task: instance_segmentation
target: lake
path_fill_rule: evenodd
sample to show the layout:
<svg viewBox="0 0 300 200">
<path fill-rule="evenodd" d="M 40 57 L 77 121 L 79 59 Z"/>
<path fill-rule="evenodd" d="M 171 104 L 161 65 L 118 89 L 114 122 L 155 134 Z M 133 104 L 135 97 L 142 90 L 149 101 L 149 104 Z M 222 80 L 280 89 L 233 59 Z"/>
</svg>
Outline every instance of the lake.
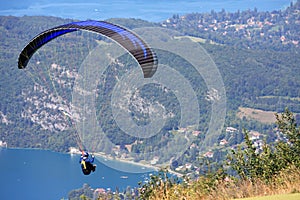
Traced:
<svg viewBox="0 0 300 200">
<path fill-rule="evenodd" d="M 53 152 L 44 150 L 24 149 L 0 149 L 0 169 L 1 185 L 0 189 L 1 199 L 10 200 L 22 199 L 39 200 L 41 199 L 46 200 L 51 200 L 67 198 L 70 191 L 74 189 L 82 188 L 83 184 L 85 183 L 89 184 L 92 188 L 111 188 L 113 191 L 117 187 L 122 190 L 128 186 L 137 187 L 139 181 L 143 181 L 150 173 L 129 173 L 116 170 L 109 167 L 96 160 L 95 163 L 97 166 L 96 172 L 88 176 L 83 175 L 79 163 L 79 159 L 80 155 L 73 155 Z M 140 172 L 141 166 L 132 165 L 118 162 L 133 171 L 136 169 L 136 171 Z"/>
<path fill-rule="evenodd" d="M 244 10 L 257 8 L 260 11 L 269 11 L 282 9 L 290 5 L 291 0 L 211 0 L 174 0 L 170 1 L 164 0 L 153 0 L 149 1 L 141 0 L 79 0 L 58 0 L 54 1 L 50 0 L 9 0 L 9 1 L 0 1 L 0 15 L 11 15 L 15 16 L 32 15 L 43 15 L 77 19 L 82 20 L 90 19 L 101 20 L 105 20 L 109 18 L 137 18 L 155 22 L 163 21 L 169 18 L 174 14 L 182 15 L 186 13 L 199 12 L 210 12 L 211 10 L 220 11 L 223 7 L 226 11 L 233 12 L 240 10 Z"/>
</svg>

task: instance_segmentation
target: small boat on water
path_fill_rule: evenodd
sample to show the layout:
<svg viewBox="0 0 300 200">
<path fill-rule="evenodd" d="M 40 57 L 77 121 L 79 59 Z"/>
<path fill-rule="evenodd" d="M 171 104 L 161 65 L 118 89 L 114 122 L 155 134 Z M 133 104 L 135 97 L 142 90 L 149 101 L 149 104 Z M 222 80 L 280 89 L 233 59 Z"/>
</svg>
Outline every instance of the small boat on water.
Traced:
<svg viewBox="0 0 300 200">
<path fill-rule="evenodd" d="M 0 140 L 0 149 L 3 148 L 7 148 L 7 142 L 4 142 Z"/>
</svg>

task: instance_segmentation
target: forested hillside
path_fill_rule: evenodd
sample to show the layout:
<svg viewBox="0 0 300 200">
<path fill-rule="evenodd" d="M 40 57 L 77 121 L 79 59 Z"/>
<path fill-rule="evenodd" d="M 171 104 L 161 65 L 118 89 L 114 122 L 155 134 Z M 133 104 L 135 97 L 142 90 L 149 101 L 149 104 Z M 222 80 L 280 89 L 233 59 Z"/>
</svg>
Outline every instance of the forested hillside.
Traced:
<svg viewBox="0 0 300 200">
<path fill-rule="evenodd" d="M 278 133 L 273 130 L 273 125 L 238 117 L 237 113 L 240 107 L 254 108 L 266 111 L 281 112 L 287 107 L 294 113 L 300 113 L 300 58 L 299 53 L 300 1 L 285 10 L 270 12 L 259 12 L 255 10 L 241 11 L 234 13 L 229 13 L 224 10 L 220 12 L 202 13 L 195 13 L 182 16 L 175 15 L 171 18 L 161 23 L 150 23 L 145 21 L 132 19 L 111 19 L 112 22 L 131 28 L 150 26 L 177 30 L 203 46 L 215 62 L 222 76 L 225 85 L 227 100 L 227 115 L 225 127 L 222 133 L 218 138 L 217 148 L 206 154 L 209 158 L 212 154 L 215 160 L 223 158 L 229 148 L 243 141 L 242 128 L 253 130 L 253 134 L 259 132 L 258 145 L 262 139 L 263 134 L 269 142 L 279 138 Z M 66 95 L 73 85 L 66 83 L 78 76 L 76 69 L 92 48 L 100 42 L 108 40 L 98 36 L 90 36 L 86 32 L 68 36 L 49 45 L 42 50 L 35 64 L 38 70 L 36 74 L 29 72 L 24 77 L 24 72 L 17 68 L 17 61 L 19 53 L 31 38 L 42 31 L 52 27 L 72 21 L 73 20 L 50 17 L 1 17 L 0 18 L 0 69 L 1 73 L 0 82 L 0 140 L 7 142 L 9 147 L 27 147 L 44 148 L 67 152 L 69 147 L 78 145 L 76 139 L 75 128 L 72 122 L 68 121 L 61 110 L 71 107 L 71 96 Z M 153 101 L 161 103 L 168 112 L 171 118 L 157 136 L 140 141 L 133 137 L 124 137 L 123 132 L 117 126 L 112 117 L 107 117 L 102 121 L 98 122 L 111 140 L 120 149 L 104 149 L 105 153 L 118 157 L 122 155 L 136 161 L 146 160 L 142 153 L 154 147 L 150 145 L 159 141 L 159 145 L 163 146 L 184 128 L 177 125 L 180 112 L 180 106 L 174 95 L 165 88 L 154 86 L 138 91 Z M 125 56 L 121 60 L 129 60 L 126 66 L 116 64 L 107 72 L 107 77 L 99 83 L 97 98 L 97 113 L 98 117 L 111 115 L 111 109 L 104 103 L 110 100 L 112 87 L 126 71 L 126 67 L 132 67 L 132 60 Z M 209 111 L 211 104 L 205 99 L 206 89 L 202 79 L 196 78 L 194 84 L 202 85 L 198 95 L 203 97 L 198 99 L 201 104 L 205 109 L 201 110 L 200 116 L 199 133 L 205 133 L 210 115 Z M 184 129 L 197 135 L 194 143 L 182 158 L 178 160 L 176 167 L 188 162 L 196 162 L 199 152 L 198 145 L 206 135 Z M 132 105 L 133 117 L 137 123 L 146 124 L 150 117 L 137 109 Z M 160 59 L 168 59 L 186 66 L 183 60 L 178 60 L 157 50 L 158 54 L 165 55 Z M 50 62 L 50 68 L 46 71 L 39 67 L 39 62 Z M 47 87 L 42 87 L 43 78 L 50 78 L 53 83 L 48 83 Z M 59 84 L 61 89 L 51 93 L 48 89 L 53 88 Z M 61 66 L 70 65 L 74 71 L 63 70 Z M 151 99 L 151 95 L 161 94 Z"/>
<path fill-rule="evenodd" d="M 285 10 L 266 12 L 259 12 L 256 10 L 239 11 L 235 13 L 229 13 L 224 10 L 220 12 L 211 11 L 211 13 L 195 13 L 182 16 L 175 15 L 166 21 L 161 25 L 183 32 L 187 35 L 202 38 L 205 43 L 205 47 L 213 57 L 221 71 L 226 85 L 227 96 L 233 101 L 235 106 L 241 105 L 275 111 L 283 111 L 285 106 L 291 107 L 295 112 L 299 112 L 299 78 L 294 74 L 300 74 L 298 62 L 299 63 L 300 18 L 299 16 L 300 2 L 298 1 Z"/>
</svg>

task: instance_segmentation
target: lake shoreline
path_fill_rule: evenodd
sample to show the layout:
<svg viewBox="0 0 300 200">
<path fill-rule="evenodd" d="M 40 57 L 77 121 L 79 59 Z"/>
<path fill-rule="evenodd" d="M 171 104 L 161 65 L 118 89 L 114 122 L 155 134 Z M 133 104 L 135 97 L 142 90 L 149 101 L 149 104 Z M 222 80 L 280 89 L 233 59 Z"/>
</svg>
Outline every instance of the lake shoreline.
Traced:
<svg viewBox="0 0 300 200">
<path fill-rule="evenodd" d="M 62 0 L 57 0 L 54 4 L 51 0 L 46 0 L 41 3 L 37 0 L 32 1 L 23 1 L 23 3 L 14 1 L 4 2 L 0 9 L 0 15 L 5 16 L 16 16 L 20 17 L 25 16 L 53 16 L 68 19 L 86 20 L 90 19 L 107 20 L 113 18 L 131 18 L 140 19 L 156 23 L 160 23 L 170 18 L 174 15 L 185 15 L 188 13 L 208 13 L 213 10 L 218 12 L 223 9 L 227 12 L 235 12 L 239 11 L 252 10 L 256 8 L 260 11 L 272 11 L 286 8 L 292 0 L 283 0 L 279 1 L 267 0 L 259 1 L 257 0 L 249 2 L 245 0 L 237 1 L 233 3 L 230 1 L 218 1 L 216 2 L 208 0 L 198 1 L 186 1 L 178 0 L 172 3 L 158 0 L 140 3 L 136 3 L 133 1 L 113 1 L 104 0 L 99 3 L 99 1 L 93 0 L 86 4 L 82 3 L 79 7 L 77 3 L 67 3 Z"/>
<path fill-rule="evenodd" d="M 71 155 L 66 152 L 58 152 L 46 149 L 34 148 L 6 148 L 1 150 L 0 151 L 0 172 L 0 176 L 5 182 L 1 188 L 1 199 L 58 199 L 67 198 L 70 191 L 81 188 L 86 184 L 92 188 L 100 188 L 113 190 L 117 188 L 120 190 L 125 191 L 127 187 L 135 188 L 139 187 L 138 183 L 146 181 L 153 172 L 149 172 L 133 173 L 117 170 L 115 168 L 109 167 L 96 160 L 95 164 L 99 168 L 88 176 L 82 174 L 79 162 L 80 155 Z M 132 165 L 128 165 L 132 170 L 138 172 L 140 168 Z M 8 160 L 13 161 L 13 165 L 7 165 Z M 122 165 L 119 161 L 116 165 Z"/>
<path fill-rule="evenodd" d="M 150 169 L 152 169 L 148 171 L 155 171 L 157 172 L 167 167 L 161 166 L 155 166 L 150 164 L 139 162 L 135 162 L 131 160 L 119 158 L 116 158 L 109 155 L 107 155 L 101 152 L 95 152 L 97 153 L 92 153 L 97 157 L 95 158 L 100 157 L 105 160 L 106 159 L 110 161 L 112 161 L 124 163 L 137 166 L 144 168 Z M 173 174 L 171 175 L 175 175 L 182 178 L 183 174 L 177 172 L 169 169 L 167 169 L 168 173 Z M 79 151 L 78 151 L 75 153 L 68 153 L 71 154 L 79 154 L 80 156 L 81 152 Z M 105 164 L 104 162 L 103 164 Z"/>
<path fill-rule="evenodd" d="M 150 170 L 145 170 L 149 172 L 152 171 L 153 171 L 157 172 L 161 170 L 167 168 L 164 166 L 156 166 L 149 164 L 139 162 L 135 162 L 130 160 L 118 158 L 115 158 L 111 156 L 101 153 L 97 152 L 99 153 L 92 153 L 97 157 L 95 158 L 99 157 L 103 159 L 103 160 L 107 159 L 107 160 L 115 162 L 119 162 L 132 165 L 141 167 Z M 27 148 L 13 147 L 9 147 L 4 149 L 21 150 L 38 150 L 47 151 L 51 152 L 56 153 L 71 155 L 81 155 L 81 153 L 79 150 L 76 152 L 62 152 L 54 151 L 49 149 L 37 148 Z M 182 177 L 184 175 L 180 173 L 173 170 L 167 169 L 168 173 L 175 175 L 178 177 Z M 99 160 L 101 163 L 107 165 L 107 164 Z"/>
</svg>

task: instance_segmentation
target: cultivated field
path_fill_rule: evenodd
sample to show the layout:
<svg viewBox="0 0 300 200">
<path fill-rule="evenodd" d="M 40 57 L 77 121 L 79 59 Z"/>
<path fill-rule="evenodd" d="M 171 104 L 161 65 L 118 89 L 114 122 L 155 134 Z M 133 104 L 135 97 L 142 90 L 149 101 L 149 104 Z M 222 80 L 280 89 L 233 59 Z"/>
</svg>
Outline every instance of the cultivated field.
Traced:
<svg viewBox="0 0 300 200">
<path fill-rule="evenodd" d="M 259 110 L 260 109 L 255 109 L 249 108 L 241 107 L 240 106 L 239 111 L 237 114 L 239 118 L 247 117 L 245 118 L 247 119 L 251 119 L 264 123 L 269 123 L 267 124 L 274 123 L 275 123 L 276 119 L 275 114 L 275 112 Z"/>
</svg>

